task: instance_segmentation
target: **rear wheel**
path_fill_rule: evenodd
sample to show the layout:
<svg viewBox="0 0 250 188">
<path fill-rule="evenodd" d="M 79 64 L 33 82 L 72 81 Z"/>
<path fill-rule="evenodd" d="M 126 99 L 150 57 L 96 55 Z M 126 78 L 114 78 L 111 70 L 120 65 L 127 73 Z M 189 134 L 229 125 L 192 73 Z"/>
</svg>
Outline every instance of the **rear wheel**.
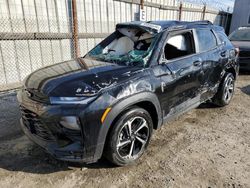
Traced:
<svg viewBox="0 0 250 188">
<path fill-rule="evenodd" d="M 131 109 L 126 112 L 117 120 L 110 133 L 109 138 L 105 152 L 108 159 L 113 163 L 117 165 L 122 166 L 130 164 L 135 162 L 141 157 L 145 150 L 148 144 L 151 137 L 153 124 L 151 117 L 147 111 L 141 108 L 136 107 Z"/>
<path fill-rule="evenodd" d="M 233 96 L 235 87 L 235 79 L 232 73 L 227 73 L 225 77 L 220 85 L 219 89 L 213 100 L 216 105 L 221 106 L 225 106 L 229 104 Z"/>
</svg>

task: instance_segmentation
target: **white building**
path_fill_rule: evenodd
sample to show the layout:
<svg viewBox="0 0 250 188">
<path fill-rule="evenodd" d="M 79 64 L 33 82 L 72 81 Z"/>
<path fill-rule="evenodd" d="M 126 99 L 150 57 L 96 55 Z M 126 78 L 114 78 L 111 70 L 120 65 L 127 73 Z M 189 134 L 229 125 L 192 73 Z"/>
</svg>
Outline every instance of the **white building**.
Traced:
<svg viewBox="0 0 250 188">
<path fill-rule="evenodd" d="M 250 26 L 250 0 L 235 0 L 234 11 L 233 10 L 232 20 L 231 24 L 230 33 L 237 29 L 238 27 L 243 26 Z"/>
</svg>

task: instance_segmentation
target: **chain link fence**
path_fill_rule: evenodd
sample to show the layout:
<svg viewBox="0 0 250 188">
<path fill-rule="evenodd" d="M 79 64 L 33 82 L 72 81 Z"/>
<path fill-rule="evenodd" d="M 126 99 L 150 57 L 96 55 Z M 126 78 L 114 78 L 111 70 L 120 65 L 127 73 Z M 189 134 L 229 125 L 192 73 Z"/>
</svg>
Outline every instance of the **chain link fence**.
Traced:
<svg viewBox="0 0 250 188">
<path fill-rule="evenodd" d="M 71 59 L 77 56 L 83 56 L 106 36 L 114 30 L 117 23 L 130 21 L 134 20 L 135 14 L 139 11 L 141 0 L 75 0 L 75 8 L 72 0 L 0 0 L 0 91 L 4 91 L 19 87 L 23 79 L 32 72 L 42 67 Z M 174 0 L 146 0 L 144 6 L 147 20 L 174 20 L 179 19 L 188 21 L 205 19 L 211 21 L 216 24 L 224 26 L 227 25 L 226 14 L 206 7 L 206 9 L 200 5 L 194 5 L 186 3 L 181 4 Z"/>
</svg>

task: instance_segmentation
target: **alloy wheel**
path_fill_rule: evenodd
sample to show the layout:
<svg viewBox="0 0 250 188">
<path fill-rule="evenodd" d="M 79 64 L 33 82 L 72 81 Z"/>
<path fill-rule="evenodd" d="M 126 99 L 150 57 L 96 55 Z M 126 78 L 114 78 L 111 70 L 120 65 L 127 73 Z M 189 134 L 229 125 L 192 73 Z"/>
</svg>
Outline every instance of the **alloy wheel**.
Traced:
<svg viewBox="0 0 250 188">
<path fill-rule="evenodd" d="M 233 78 L 229 77 L 227 81 L 226 81 L 224 93 L 224 98 L 226 102 L 229 102 L 231 99 L 233 95 L 234 89 L 234 82 Z"/>
<path fill-rule="evenodd" d="M 117 152 L 119 156 L 125 159 L 137 159 L 143 152 L 146 144 L 149 138 L 149 127 L 147 121 L 142 117 L 137 116 L 130 119 L 125 123 L 124 124 L 120 130 L 118 137 L 116 148 L 117 148 Z"/>
</svg>

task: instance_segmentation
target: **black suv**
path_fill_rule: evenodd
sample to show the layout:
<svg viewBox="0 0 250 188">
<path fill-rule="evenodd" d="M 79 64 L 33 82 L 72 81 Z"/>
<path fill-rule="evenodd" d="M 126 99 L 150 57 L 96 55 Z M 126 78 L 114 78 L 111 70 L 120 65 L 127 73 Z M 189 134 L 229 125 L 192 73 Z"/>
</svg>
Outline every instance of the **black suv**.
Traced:
<svg viewBox="0 0 250 188">
<path fill-rule="evenodd" d="M 124 165 L 132 163 L 142 156 L 150 140 L 153 130 L 159 129 L 166 121 L 189 110 L 197 107 L 202 103 L 210 101 L 220 106 L 228 105 L 234 93 L 235 80 L 238 74 L 237 54 L 233 46 L 226 36 L 222 27 L 212 25 L 209 21 L 193 22 L 164 21 L 152 21 L 148 22 L 133 22 L 118 24 L 115 31 L 83 57 L 42 68 L 29 75 L 24 82 L 24 88 L 18 94 L 18 98 L 22 115 L 21 122 L 22 129 L 29 138 L 41 146 L 58 159 L 63 160 L 91 163 L 100 159 L 103 154 L 112 162 L 118 165 Z"/>
<path fill-rule="evenodd" d="M 250 71 L 250 26 L 247 26 L 243 27 L 239 27 L 237 30 L 230 34 L 229 38 L 232 43 L 239 51 L 239 58 L 240 70 L 249 71 Z"/>
</svg>

